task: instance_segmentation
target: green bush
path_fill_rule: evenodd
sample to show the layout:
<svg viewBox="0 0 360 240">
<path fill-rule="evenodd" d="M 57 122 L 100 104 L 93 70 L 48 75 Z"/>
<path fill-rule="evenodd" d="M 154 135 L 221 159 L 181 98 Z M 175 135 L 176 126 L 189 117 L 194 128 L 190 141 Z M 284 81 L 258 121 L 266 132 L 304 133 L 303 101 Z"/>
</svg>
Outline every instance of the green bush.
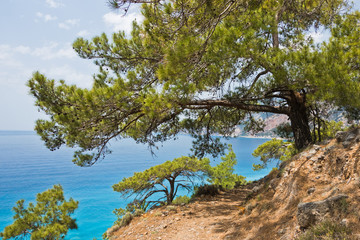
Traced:
<svg viewBox="0 0 360 240">
<path fill-rule="evenodd" d="M 190 202 L 190 197 L 189 197 L 185 195 L 183 196 L 179 196 L 174 199 L 172 203 L 176 205 L 187 204 Z"/>
<path fill-rule="evenodd" d="M 327 220 L 325 221 L 320 223 L 312 227 L 300 236 L 297 240 L 343 240 L 350 239 L 351 234 L 351 230 L 347 227 L 346 226 L 339 223 L 334 222 L 334 221 Z"/>
<path fill-rule="evenodd" d="M 194 195 L 193 193 L 192 198 L 198 197 L 203 195 L 208 196 L 214 196 L 218 194 L 221 189 L 221 187 L 216 185 L 212 185 L 204 184 L 206 185 L 196 186 L 194 188 Z"/>
<path fill-rule="evenodd" d="M 132 220 L 134 217 L 134 215 L 132 213 L 128 212 L 126 212 L 126 213 L 121 219 L 119 223 L 119 226 L 122 227 L 129 225 Z"/>
<path fill-rule="evenodd" d="M 229 145 L 229 152 L 223 157 L 221 157 L 222 162 L 217 165 L 216 166 L 211 168 L 209 172 L 209 178 L 208 180 L 211 184 L 219 186 L 224 189 L 230 189 L 246 184 L 246 182 L 245 177 L 240 175 L 236 174 L 233 173 L 234 169 L 234 167 L 237 163 L 236 157 L 235 153 L 234 153 L 231 145 Z"/>
<path fill-rule="evenodd" d="M 146 212 L 142 209 L 136 209 L 133 214 L 134 217 L 138 217 L 144 214 Z"/>
<path fill-rule="evenodd" d="M 138 217 L 145 213 L 147 205 L 146 205 L 139 203 L 141 202 L 135 201 L 128 204 L 125 209 L 121 208 L 116 209 L 112 212 L 116 215 L 117 219 L 115 222 L 115 224 L 120 226 L 122 227 L 128 225 L 134 217 Z"/>
<path fill-rule="evenodd" d="M 266 142 L 260 145 L 256 148 L 252 154 L 255 157 L 259 157 L 262 162 L 262 164 L 253 164 L 253 170 L 260 170 L 266 167 L 268 163 L 274 160 L 281 161 L 286 161 L 288 160 L 297 153 L 297 151 L 293 143 L 277 139 L 273 139 L 271 140 Z"/>
</svg>

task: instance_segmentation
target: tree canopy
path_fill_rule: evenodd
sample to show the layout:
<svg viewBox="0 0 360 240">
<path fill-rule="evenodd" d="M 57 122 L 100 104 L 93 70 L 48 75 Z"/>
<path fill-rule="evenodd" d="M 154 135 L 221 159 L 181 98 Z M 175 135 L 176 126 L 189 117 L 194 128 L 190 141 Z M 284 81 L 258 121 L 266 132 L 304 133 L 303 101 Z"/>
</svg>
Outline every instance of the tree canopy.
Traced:
<svg viewBox="0 0 360 240">
<path fill-rule="evenodd" d="M 70 217 L 78 207 L 78 202 L 71 198 L 67 201 L 65 200 L 62 187 L 59 185 L 54 185 L 54 187 L 38 194 L 36 198 L 36 204 L 30 202 L 26 209 L 24 205 L 24 200 L 17 201 L 16 206 L 12 209 L 15 213 L 14 218 L 13 216 L 14 221 L 11 225 L 7 226 L 0 235 L 4 240 L 8 239 L 21 237 L 26 238 L 30 236 L 30 240 L 49 240 L 64 239 L 69 229 L 77 229 L 76 220 Z"/>
<path fill-rule="evenodd" d="M 325 102 L 339 108 L 356 110 L 360 109 L 359 50 L 360 13 L 352 11 L 345 0 L 316 0 L 312 1 L 284 0 L 245 1 L 241 0 L 208 0 L 128 1 L 110 1 L 114 7 L 126 7 L 133 3 L 143 2 L 142 9 L 144 20 L 141 24 L 134 22 L 131 36 L 126 36 L 124 32 L 113 33 L 111 40 L 104 34 L 89 40 L 78 38 L 72 46 L 81 58 L 93 59 L 100 72 L 94 76 L 92 89 L 86 89 L 49 79 L 37 71 L 28 83 L 30 92 L 36 99 L 36 105 L 49 116 L 50 120 L 38 120 L 35 129 L 52 151 L 63 145 L 80 148 L 75 154 L 74 162 L 82 166 L 89 166 L 109 152 L 108 144 L 111 139 L 133 138 L 140 143 L 147 143 L 152 149 L 157 143 L 175 138 L 179 132 L 186 132 L 194 137 L 193 153 L 201 158 L 206 154 L 217 155 L 225 150 L 216 135 L 230 136 L 237 125 L 244 124 L 247 129 L 261 129 L 262 124 L 253 117 L 254 112 L 285 114 L 290 120 L 296 148 L 301 149 L 312 142 L 309 120 L 311 107 Z M 329 41 L 316 44 L 310 34 L 315 29 L 332 31 Z"/>
<path fill-rule="evenodd" d="M 191 185 L 196 178 L 200 178 L 208 173 L 211 167 L 207 158 L 200 159 L 184 156 L 150 168 L 142 172 L 137 172 L 131 177 L 125 178 L 120 182 L 113 185 L 114 191 L 120 192 L 123 197 L 129 197 L 135 195 L 135 201 L 140 202 L 140 203 L 145 201 L 155 194 L 160 193 L 158 198 L 149 202 L 156 203 L 166 202 L 167 204 L 171 204 L 175 197 L 179 189 L 184 188 L 188 190 L 192 190 Z"/>
</svg>

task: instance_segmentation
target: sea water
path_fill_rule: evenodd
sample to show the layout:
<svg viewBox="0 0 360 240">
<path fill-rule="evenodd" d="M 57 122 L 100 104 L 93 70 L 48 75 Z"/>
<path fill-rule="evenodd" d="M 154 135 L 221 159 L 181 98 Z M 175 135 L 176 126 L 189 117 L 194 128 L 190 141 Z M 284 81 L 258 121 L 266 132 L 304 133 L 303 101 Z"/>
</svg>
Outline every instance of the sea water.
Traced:
<svg viewBox="0 0 360 240">
<path fill-rule="evenodd" d="M 11 209 L 19 199 L 25 199 L 25 207 L 30 202 L 34 201 L 37 193 L 42 192 L 56 184 L 61 184 L 67 199 L 71 197 L 79 202 L 79 206 L 73 216 L 77 219 L 78 229 L 69 231 L 66 239 L 101 239 L 104 232 L 112 225 L 116 218 L 112 211 L 117 208 L 126 206 L 129 200 L 122 199 L 119 193 L 112 191 L 112 185 L 119 182 L 122 178 L 131 176 L 135 172 L 142 171 L 150 167 L 161 163 L 190 153 L 192 139 L 185 135 L 180 136 L 177 140 L 166 142 L 155 152 L 157 156 L 153 156 L 145 145 L 137 144 L 132 140 L 128 139 L 112 142 L 110 147 L 114 152 L 91 167 L 78 167 L 71 162 L 74 149 L 64 148 L 54 151 L 48 150 L 40 139 L 34 132 L 12 131 L 0 131 L 0 232 L 8 225 L 12 223 L 14 214 Z M 248 138 L 233 138 L 225 142 L 232 144 L 238 163 L 235 168 L 235 172 L 247 177 L 247 180 L 255 180 L 265 175 L 270 169 L 254 172 L 251 164 L 260 163 L 258 159 L 253 158 L 251 154 L 256 147 L 268 139 Z M 211 160 L 211 165 L 216 165 L 220 159 Z"/>
</svg>

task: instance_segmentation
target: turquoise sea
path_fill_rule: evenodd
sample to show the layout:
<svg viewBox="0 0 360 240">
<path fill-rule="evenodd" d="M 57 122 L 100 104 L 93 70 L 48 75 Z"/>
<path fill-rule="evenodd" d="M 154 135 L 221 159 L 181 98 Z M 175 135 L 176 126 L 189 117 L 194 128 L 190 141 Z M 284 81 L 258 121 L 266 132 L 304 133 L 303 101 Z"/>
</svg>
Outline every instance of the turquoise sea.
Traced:
<svg viewBox="0 0 360 240">
<path fill-rule="evenodd" d="M 65 239 L 79 239 L 90 240 L 94 238 L 101 239 L 102 235 L 115 221 L 115 217 L 112 212 L 115 208 L 124 207 L 128 201 L 121 198 L 119 193 L 112 191 L 112 185 L 118 182 L 124 177 L 130 176 L 137 171 L 142 171 L 150 167 L 183 155 L 187 155 L 190 151 L 192 139 L 187 135 L 180 136 L 178 140 L 166 142 L 156 153 L 153 157 L 146 146 L 137 144 L 131 140 L 114 141 L 111 145 L 113 152 L 104 159 L 91 167 L 85 168 L 78 167 L 71 162 L 73 150 L 66 148 L 51 152 L 45 147 L 40 139 L 33 131 L 0 131 L 0 233 L 12 220 L 13 213 L 11 209 L 19 199 L 25 199 L 26 204 L 35 199 L 36 194 L 50 188 L 55 184 L 62 184 L 67 199 L 71 197 L 80 202 L 79 206 L 74 215 L 77 220 L 78 230 L 72 230 Z M 235 169 L 236 173 L 246 176 L 248 180 L 255 180 L 265 175 L 271 168 L 258 172 L 253 172 L 251 168 L 253 163 L 259 162 L 251 156 L 252 151 L 260 144 L 266 141 L 266 139 L 248 138 L 234 138 L 227 141 L 232 144 L 237 157 L 238 163 Z M 212 165 L 216 164 L 219 160 L 212 160 Z"/>
</svg>

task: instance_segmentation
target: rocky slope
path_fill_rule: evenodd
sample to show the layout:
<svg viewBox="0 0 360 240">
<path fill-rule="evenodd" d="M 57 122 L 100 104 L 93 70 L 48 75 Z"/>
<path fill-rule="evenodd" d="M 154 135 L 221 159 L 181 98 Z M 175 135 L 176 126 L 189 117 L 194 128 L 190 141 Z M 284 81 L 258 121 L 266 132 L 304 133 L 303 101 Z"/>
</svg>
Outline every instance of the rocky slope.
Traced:
<svg viewBox="0 0 360 240">
<path fill-rule="evenodd" d="M 336 139 L 317 145 L 312 146 L 296 156 L 290 161 L 282 163 L 279 170 L 273 171 L 266 177 L 241 188 L 230 191 L 211 197 L 205 196 L 185 206 L 178 206 L 164 207 L 152 210 L 144 215 L 136 218 L 128 225 L 110 234 L 110 239 L 179 239 L 252 239 L 295 239 L 301 234 L 312 226 L 327 219 L 334 221 L 351 229 L 352 233 L 348 239 L 360 239 L 360 163 L 360 129 L 356 129 L 349 132 L 339 132 Z"/>
</svg>

